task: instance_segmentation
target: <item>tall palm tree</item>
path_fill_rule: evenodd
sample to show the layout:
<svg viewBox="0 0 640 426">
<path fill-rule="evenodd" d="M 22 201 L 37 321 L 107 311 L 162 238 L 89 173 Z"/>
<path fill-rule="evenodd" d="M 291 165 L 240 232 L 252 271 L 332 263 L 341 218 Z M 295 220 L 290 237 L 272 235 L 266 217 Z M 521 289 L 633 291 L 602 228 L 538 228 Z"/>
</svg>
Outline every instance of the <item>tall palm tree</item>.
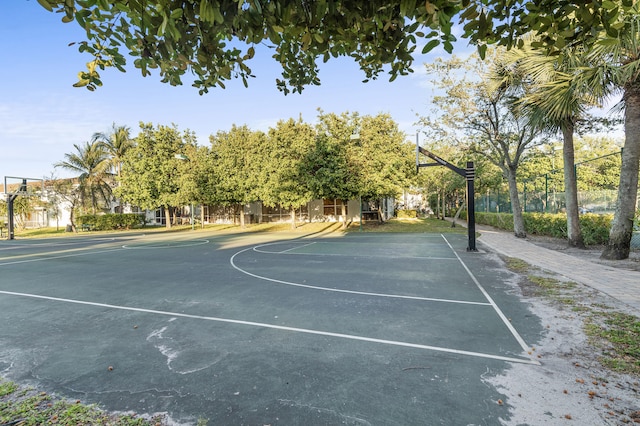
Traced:
<svg viewBox="0 0 640 426">
<path fill-rule="evenodd" d="M 117 177 L 117 184 L 119 187 L 123 159 L 125 155 L 131 148 L 135 146 L 135 142 L 130 135 L 130 128 L 123 125 L 119 126 L 112 122 L 112 128 L 108 133 L 95 132 L 92 138 L 92 142 L 96 143 L 109 154 L 110 167 Z M 119 199 L 117 207 L 122 214 L 122 201 Z"/>
<path fill-rule="evenodd" d="M 623 151 L 616 209 L 607 245 L 600 257 L 607 259 L 624 259 L 629 257 L 631 239 L 633 234 L 633 222 L 637 206 L 638 178 L 640 166 L 640 19 L 640 5 L 636 1 L 631 12 L 626 18 L 624 30 L 615 37 L 610 35 L 602 38 L 595 44 L 591 54 L 591 60 L 599 60 L 599 65 L 585 74 L 586 82 L 600 81 L 602 90 L 601 96 L 606 96 L 613 92 L 621 92 L 624 111 L 625 144 Z"/>
<path fill-rule="evenodd" d="M 640 167 L 640 19 L 640 4 L 636 2 L 628 10 L 621 7 L 617 22 L 609 22 L 610 26 L 605 32 L 604 28 L 585 49 L 584 57 L 586 65 L 578 69 L 562 84 L 557 85 L 543 104 L 545 108 L 558 112 L 564 107 L 557 102 L 567 91 L 576 90 L 591 93 L 596 99 L 603 100 L 617 94 L 623 94 L 620 108 L 624 110 L 625 143 L 622 156 L 622 161 L 616 208 L 609 236 L 609 240 L 601 256 L 605 259 L 616 260 L 628 258 L 633 230 L 633 222 L 636 211 L 638 184 L 638 175 Z"/>
<path fill-rule="evenodd" d="M 118 177 L 120 176 L 122 164 L 122 160 L 127 151 L 134 146 L 134 141 L 130 135 L 130 128 L 123 125 L 119 126 L 113 123 L 110 131 L 106 133 L 99 132 L 93 133 L 92 142 L 98 143 L 109 155 L 112 169 Z"/>
<path fill-rule="evenodd" d="M 96 213 L 99 206 L 100 201 L 108 203 L 111 192 L 111 187 L 108 182 L 110 164 L 107 152 L 97 143 L 84 142 L 84 145 L 73 144 L 76 152 L 72 153 L 66 153 L 64 156 L 65 160 L 54 164 L 55 167 L 60 167 L 69 171 L 76 173 L 80 187 L 80 191 L 82 195 L 81 204 L 86 208 L 88 196 L 90 201 L 90 205 L 94 214 Z"/>
<path fill-rule="evenodd" d="M 548 55 L 531 45 L 536 40 L 526 36 L 523 46 L 503 53 L 500 63 L 494 70 L 494 78 L 497 84 L 508 87 L 523 94 L 516 102 L 523 118 L 541 131 L 554 134 L 560 132 L 563 139 L 564 179 L 566 203 L 568 245 L 576 247 L 585 248 L 584 241 L 579 222 L 579 209 L 577 195 L 577 182 L 575 173 L 574 138 L 575 127 L 578 121 L 585 116 L 587 108 L 597 105 L 596 99 L 582 87 L 572 85 L 571 81 L 575 73 L 583 66 L 584 53 L 576 48 L 567 48 L 557 55 Z M 553 99 L 553 105 L 549 105 L 548 99 Z"/>
</svg>

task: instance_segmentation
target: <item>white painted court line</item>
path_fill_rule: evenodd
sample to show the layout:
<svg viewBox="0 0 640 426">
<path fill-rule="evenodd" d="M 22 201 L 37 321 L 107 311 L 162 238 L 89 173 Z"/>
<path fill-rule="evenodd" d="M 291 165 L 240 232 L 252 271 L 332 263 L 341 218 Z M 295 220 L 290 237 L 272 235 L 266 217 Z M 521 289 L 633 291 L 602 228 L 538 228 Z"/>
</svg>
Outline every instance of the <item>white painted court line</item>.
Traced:
<svg viewBox="0 0 640 426">
<path fill-rule="evenodd" d="M 461 264 L 468 274 L 485 297 L 489 302 L 503 322 L 510 331 L 513 336 L 520 345 L 525 353 L 530 349 L 530 348 L 516 330 L 508 319 L 500 309 L 495 302 L 483 287 L 471 271 L 455 251 L 449 242 L 443 234 L 442 237 L 447 244 L 458 259 Z"/>
<path fill-rule="evenodd" d="M 114 247 L 116 248 L 106 250 L 102 250 L 86 252 L 70 254 L 54 256 L 33 258 L 29 259 L 25 259 L 5 262 L 0 261 L 0 266 L 12 265 L 26 263 L 45 261 L 56 259 L 85 256 L 122 250 L 124 249 L 121 247 Z M 46 256 L 40 253 L 34 255 L 41 256 Z M 34 256 L 33 254 L 28 256 Z"/>
<path fill-rule="evenodd" d="M 56 259 L 76 257 L 111 252 L 126 249 L 155 249 L 178 248 L 208 244 L 211 241 L 202 239 L 192 240 L 186 240 L 168 240 L 170 244 L 165 246 L 153 245 L 157 244 L 157 240 L 149 245 L 136 246 L 128 245 L 118 245 L 110 249 L 98 250 L 90 250 L 86 245 L 82 247 L 64 250 L 55 251 L 56 253 L 65 252 L 75 252 L 75 253 L 59 255 L 47 255 L 52 252 L 38 252 L 9 257 L 5 258 L 9 261 L 4 261 L 4 258 L 0 258 L 0 266 L 12 265 L 25 263 L 29 263 Z M 107 240 L 98 239 L 102 242 L 113 244 L 125 238 L 117 239 L 114 238 Z M 38 245 L 23 245 L 22 247 L 30 246 L 28 247 L 50 246 L 43 244 Z M 52 245 L 55 246 L 64 246 L 68 244 Z M 19 260 L 12 260 L 10 259 L 23 258 Z M 78 244 L 69 244 L 73 246 Z M 76 253 L 81 250 L 83 252 Z"/>
<path fill-rule="evenodd" d="M 4 247 L 0 247 L 0 251 L 14 250 L 19 249 L 30 248 L 53 247 L 71 246 L 94 245 L 98 242 L 111 243 L 117 240 L 114 238 L 104 238 L 102 239 L 81 240 L 75 241 L 65 242 L 61 241 L 41 243 L 23 244 L 13 244 Z"/>
<path fill-rule="evenodd" d="M 311 242 L 309 243 L 303 244 L 300 246 L 293 247 L 289 249 L 278 252 L 276 253 L 283 254 L 281 253 L 286 253 L 292 250 L 298 249 L 304 247 L 316 244 L 316 242 Z"/>
<path fill-rule="evenodd" d="M 371 338 L 362 336 L 330 332 L 318 330 L 290 327 L 258 322 L 246 321 L 173 312 L 123 306 L 54 297 L 23 293 L 4 291 L 0 290 L 0 294 L 59 302 L 106 308 L 111 309 L 145 313 L 175 317 L 194 319 L 273 329 L 277 330 L 324 336 L 396 346 L 427 350 L 498 360 L 517 363 L 540 365 L 535 360 L 515 358 L 439 347 L 405 342 Z"/>
<path fill-rule="evenodd" d="M 304 244 L 299 247 L 293 247 L 289 249 L 281 251 L 275 251 L 261 250 L 262 247 L 270 246 L 280 244 L 287 244 L 287 241 L 281 241 L 279 242 L 275 242 L 258 245 L 253 247 L 253 251 L 266 254 L 284 254 L 300 256 L 336 257 L 343 257 L 347 256 L 353 258 L 357 257 L 368 258 L 380 257 L 388 259 L 391 258 L 414 259 L 431 260 L 449 260 L 456 261 L 456 257 L 441 257 L 419 256 L 398 255 L 388 254 L 381 255 L 369 254 L 361 254 L 354 252 L 348 254 L 334 253 L 296 253 L 290 251 L 313 244 L 328 244 L 326 243 L 312 243 Z"/>
<path fill-rule="evenodd" d="M 236 256 L 255 248 L 246 248 L 234 254 L 230 259 L 230 263 L 233 268 L 246 275 L 262 280 L 290 286 L 330 292 L 379 297 L 398 299 L 425 301 L 431 301 L 448 303 L 490 306 L 492 304 L 485 302 L 478 302 L 454 300 L 435 298 L 431 298 L 415 296 L 400 295 L 381 293 L 366 292 L 333 288 L 309 285 L 305 284 L 281 280 L 276 279 L 255 274 L 243 269 L 236 265 L 235 260 Z M 278 254 L 273 252 L 266 252 L 270 254 Z"/>
<path fill-rule="evenodd" d="M 211 241 L 207 240 L 167 240 L 165 244 L 161 245 L 157 242 L 151 243 L 150 244 L 138 243 L 130 245 L 131 244 L 126 244 L 121 247 L 124 249 L 134 250 L 147 249 L 157 249 L 178 248 L 195 246 L 207 244 Z"/>
</svg>

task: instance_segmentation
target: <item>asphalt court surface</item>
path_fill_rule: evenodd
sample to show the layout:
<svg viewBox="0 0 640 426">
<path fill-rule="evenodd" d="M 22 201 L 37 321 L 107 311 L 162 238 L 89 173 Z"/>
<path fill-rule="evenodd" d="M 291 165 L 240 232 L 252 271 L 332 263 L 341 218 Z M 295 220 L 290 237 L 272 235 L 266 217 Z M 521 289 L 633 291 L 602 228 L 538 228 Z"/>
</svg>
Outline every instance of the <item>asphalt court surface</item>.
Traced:
<svg viewBox="0 0 640 426">
<path fill-rule="evenodd" d="M 173 234 L 138 234 L 0 242 L 0 371 L 4 376 L 115 410 L 145 413 L 166 412 L 180 423 L 207 417 L 211 424 L 493 424 L 508 417 L 508 404 L 498 405 L 499 390 L 490 388 L 481 378 L 488 374 L 498 374 L 513 363 L 539 364 L 529 353 L 542 328 L 508 287 L 510 275 L 489 252 L 467 253 L 464 234 L 350 234 L 340 237 L 294 237 L 283 234 L 227 234 L 182 232 Z"/>
</svg>

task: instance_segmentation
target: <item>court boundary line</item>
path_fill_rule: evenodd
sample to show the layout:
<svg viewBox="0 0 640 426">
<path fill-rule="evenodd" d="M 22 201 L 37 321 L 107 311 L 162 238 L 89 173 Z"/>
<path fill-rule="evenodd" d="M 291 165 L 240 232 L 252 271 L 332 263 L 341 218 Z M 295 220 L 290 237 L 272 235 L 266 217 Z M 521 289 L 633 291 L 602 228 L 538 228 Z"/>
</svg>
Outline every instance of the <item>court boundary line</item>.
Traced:
<svg viewBox="0 0 640 426">
<path fill-rule="evenodd" d="M 524 352 L 528 352 L 530 348 L 511 323 L 506 316 L 491 297 L 457 253 L 443 234 L 441 234 L 442 237 L 459 261 L 465 270 L 496 312 L 516 340 L 520 345 Z"/>
<path fill-rule="evenodd" d="M 304 247 L 312 245 L 314 245 L 318 242 L 315 241 L 310 242 L 305 244 L 301 244 L 303 245 L 299 247 L 293 247 L 289 249 L 278 252 L 275 253 L 277 254 L 281 254 L 289 252 L 289 251 Z"/>
<path fill-rule="evenodd" d="M 378 297 L 382 297 L 394 299 L 425 301 L 429 301 L 449 303 L 488 306 L 492 304 L 485 302 L 479 302 L 423 297 L 417 296 L 397 295 L 385 293 L 364 292 L 360 291 L 341 289 L 304 284 L 281 280 L 264 276 L 258 275 L 241 268 L 235 264 L 235 257 L 247 251 L 253 250 L 257 247 L 278 243 L 269 243 L 243 249 L 237 252 L 231 256 L 230 263 L 233 268 L 242 273 L 257 279 L 295 287 L 304 288 L 315 290 L 339 293 Z M 280 254 L 276 252 L 266 252 L 269 254 Z"/>
<path fill-rule="evenodd" d="M 88 240 L 78 240 L 78 242 L 48 242 L 44 243 L 22 244 L 23 243 L 9 245 L 0 247 L 0 252 L 28 248 L 38 248 L 57 247 L 74 246 L 78 246 L 82 247 L 91 244 L 84 244 L 84 241 L 90 241 Z M 104 245 L 105 244 L 117 243 L 117 241 L 119 239 L 113 238 L 103 239 L 92 239 L 93 242 L 98 241 L 104 241 Z"/>
<path fill-rule="evenodd" d="M 28 244 L 20 245 L 21 248 L 28 247 L 52 247 L 77 246 L 73 248 L 43 252 L 28 253 L 15 256 L 9 256 L 5 258 L 0 257 L 0 267 L 4 266 L 65 258 L 107 253 L 115 251 L 124 250 L 164 249 L 189 247 L 209 244 L 211 239 L 188 239 L 170 240 L 171 242 L 181 244 L 163 247 L 157 246 L 131 247 L 127 244 L 120 244 L 120 240 L 124 240 L 126 238 L 112 238 L 98 239 L 94 238 L 86 241 L 105 241 L 105 244 L 112 244 L 112 248 L 104 248 L 93 250 L 89 244 L 76 247 L 81 243 L 75 244 L 57 244 L 53 243 L 39 244 Z M 50 253 L 60 253 L 62 252 L 74 252 L 69 254 L 50 255 Z M 9 260 L 21 258 L 21 260 Z M 153 243 L 153 238 L 149 243 Z M 146 233 L 140 236 L 146 236 Z"/>
<path fill-rule="evenodd" d="M 299 256 L 315 256 L 336 257 L 341 256 L 369 258 L 386 258 L 409 259 L 447 260 L 451 260 L 453 261 L 458 260 L 454 257 L 440 257 L 418 256 L 383 255 L 373 255 L 369 254 L 365 255 L 356 254 L 352 253 L 348 254 L 322 253 L 291 253 L 292 250 L 311 245 L 316 243 L 310 243 L 304 244 L 300 247 L 295 247 L 281 251 L 268 251 L 258 249 L 261 247 L 278 244 L 285 244 L 288 242 L 284 241 L 285 242 L 277 242 L 258 245 L 253 247 L 252 250 L 259 253 L 276 255 L 283 254 Z"/>
<path fill-rule="evenodd" d="M 36 259 L 27 259 L 5 262 L 0 261 L 0 267 L 10 265 L 25 263 L 30 263 L 42 261 L 45 261 L 63 258 L 76 257 L 91 255 L 96 254 L 107 253 L 117 251 L 124 250 L 122 246 L 110 249 L 69 254 L 35 258 Z M 31 254 L 23 256 L 39 256 L 37 255 L 45 256 L 40 254 Z"/>
<path fill-rule="evenodd" d="M 178 243 L 175 245 L 158 246 L 153 244 L 145 245 L 137 245 L 139 246 L 126 244 L 122 245 L 122 249 L 133 250 L 156 249 L 178 248 L 198 246 L 203 245 L 210 243 L 210 240 L 204 239 L 194 239 L 192 240 L 180 240 L 172 241 L 168 244 Z M 187 244 L 180 244 L 185 243 Z"/>
<path fill-rule="evenodd" d="M 462 355 L 532 365 L 541 365 L 536 360 L 524 358 L 516 358 L 440 347 L 392 340 L 372 338 L 363 336 L 309 329 L 276 325 L 265 323 L 199 315 L 132 307 L 56 297 L 0 290 L 0 294 L 12 296 L 67 303 L 99 307 L 110 309 L 144 313 L 191 319 L 195 319 L 240 325 L 251 326 L 270 329 L 339 338 L 350 340 L 404 347 Z"/>
</svg>

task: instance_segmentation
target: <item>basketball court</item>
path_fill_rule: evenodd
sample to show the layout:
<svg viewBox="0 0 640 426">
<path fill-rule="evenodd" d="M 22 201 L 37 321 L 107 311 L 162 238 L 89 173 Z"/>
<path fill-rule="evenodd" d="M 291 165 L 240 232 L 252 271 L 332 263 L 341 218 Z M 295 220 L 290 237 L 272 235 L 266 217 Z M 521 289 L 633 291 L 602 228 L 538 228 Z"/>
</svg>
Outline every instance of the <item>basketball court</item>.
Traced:
<svg viewBox="0 0 640 426">
<path fill-rule="evenodd" d="M 510 273 L 502 268 L 492 253 L 467 251 L 466 236 L 455 234 L 332 234 L 325 236 L 302 236 L 291 234 L 239 234 L 198 231 L 155 234 L 133 233 L 53 239 L 3 241 L 0 245 L 0 372 L 9 378 L 116 411 L 147 413 L 167 412 L 176 422 L 193 423 L 199 418 L 210 419 L 209 424 L 496 424 L 508 417 L 509 401 L 482 379 L 517 364 L 539 365 L 532 347 L 540 337 L 541 327 L 509 286 Z"/>
</svg>

